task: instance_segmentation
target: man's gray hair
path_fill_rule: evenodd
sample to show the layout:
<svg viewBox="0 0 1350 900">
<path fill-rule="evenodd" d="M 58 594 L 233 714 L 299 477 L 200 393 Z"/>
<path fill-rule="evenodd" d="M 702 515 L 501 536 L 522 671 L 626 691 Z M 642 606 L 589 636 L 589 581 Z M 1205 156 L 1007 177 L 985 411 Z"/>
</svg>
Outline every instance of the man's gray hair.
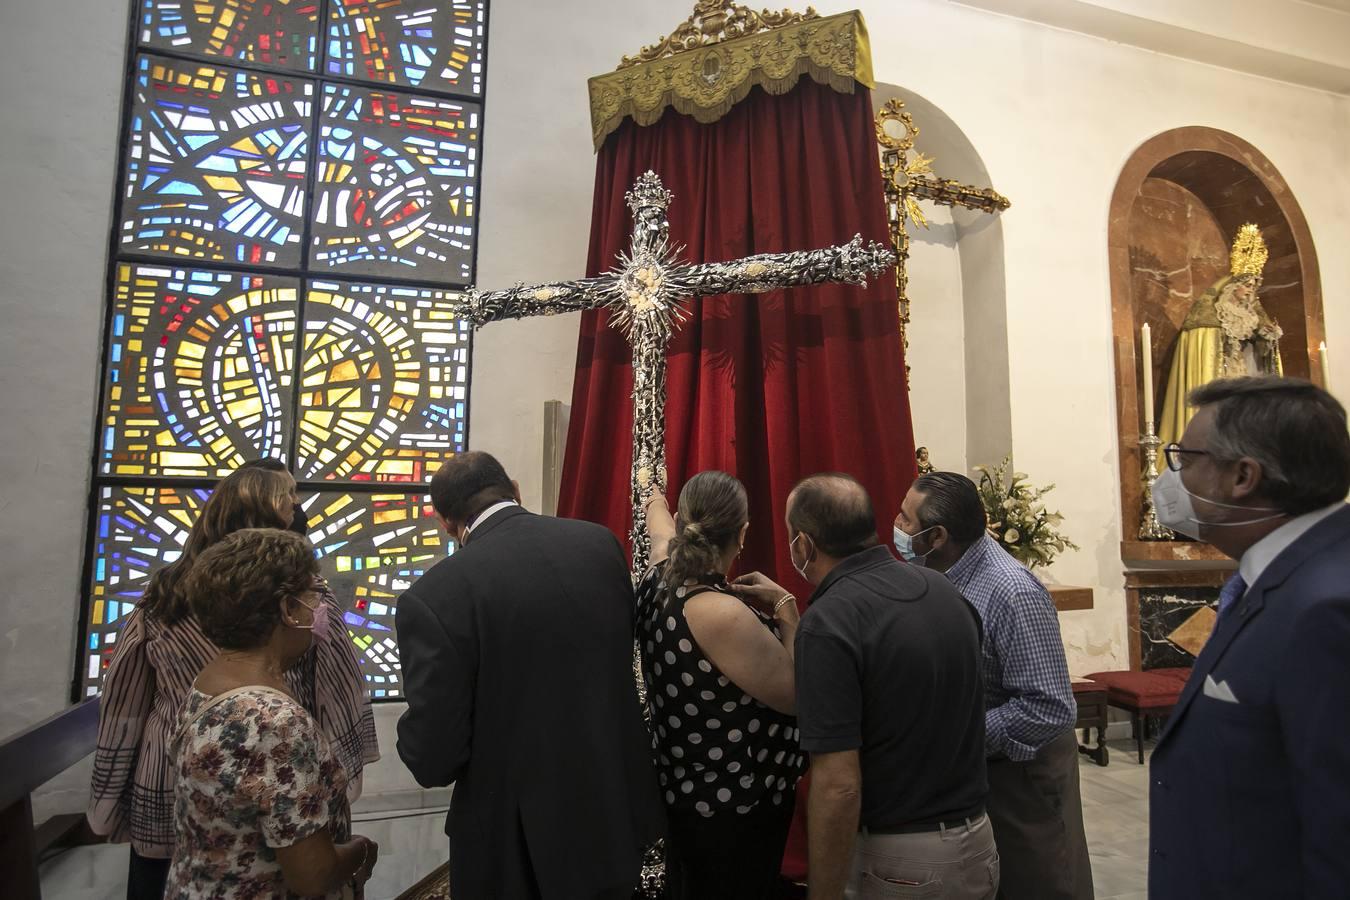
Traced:
<svg viewBox="0 0 1350 900">
<path fill-rule="evenodd" d="M 1350 432 L 1344 407 L 1326 391 L 1304 380 L 1271 375 L 1217 380 L 1193 391 L 1188 398 L 1192 407 L 1215 407 L 1215 417 L 1207 448 L 1213 460 L 1222 463 L 1250 457 L 1262 468 L 1261 494 L 1287 515 L 1300 515 L 1345 499 L 1350 490 Z"/>
</svg>

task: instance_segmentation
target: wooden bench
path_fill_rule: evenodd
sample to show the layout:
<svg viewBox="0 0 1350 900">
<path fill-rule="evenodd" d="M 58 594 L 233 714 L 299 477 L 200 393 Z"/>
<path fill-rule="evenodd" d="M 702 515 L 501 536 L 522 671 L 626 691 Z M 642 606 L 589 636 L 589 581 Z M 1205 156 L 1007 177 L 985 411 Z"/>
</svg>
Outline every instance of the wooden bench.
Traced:
<svg viewBox="0 0 1350 900">
<path fill-rule="evenodd" d="M 78 841 L 84 822 L 83 814 L 58 815 L 35 829 L 32 811 L 31 792 L 78 762 L 94 750 L 97 736 L 99 700 L 91 699 L 68 709 L 0 743 L 0 880 L 4 897 L 10 900 L 40 900 L 41 893 L 38 870 L 39 857 L 47 849 Z"/>
<path fill-rule="evenodd" d="M 1144 743 L 1151 735 L 1151 727 L 1158 720 L 1168 716 L 1179 699 L 1191 670 L 1187 668 L 1161 668 L 1145 671 L 1109 671 L 1090 674 L 1087 678 L 1106 687 L 1108 705 L 1124 710 L 1130 714 L 1140 764 L 1144 764 Z"/>
<path fill-rule="evenodd" d="M 1109 756 L 1105 735 L 1108 722 L 1108 692 L 1105 685 L 1089 679 L 1074 679 L 1072 683 L 1073 694 L 1077 705 L 1077 719 L 1074 728 L 1084 730 L 1084 744 L 1080 744 L 1079 751 L 1091 758 L 1100 766 L 1108 766 Z M 1097 746 L 1092 748 L 1092 731 L 1097 728 Z"/>
</svg>

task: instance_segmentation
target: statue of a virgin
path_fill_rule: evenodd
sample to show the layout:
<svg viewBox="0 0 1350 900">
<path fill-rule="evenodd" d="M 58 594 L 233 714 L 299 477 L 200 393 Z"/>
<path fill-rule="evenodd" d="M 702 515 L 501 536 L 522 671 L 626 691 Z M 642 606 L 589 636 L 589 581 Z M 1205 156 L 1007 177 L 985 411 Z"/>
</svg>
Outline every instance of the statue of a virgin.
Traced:
<svg viewBox="0 0 1350 900">
<path fill-rule="evenodd" d="M 1259 374 L 1283 374 L 1278 341 L 1283 333 L 1276 321 L 1268 315 L 1257 297 L 1268 252 L 1257 225 L 1247 224 L 1239 230 L 1231 250 L 1230 274 L 1219 279 L 1193 304 L 1178 336 L 1157 433 L 1164 445 L 1179 441 L 1193 413 L 1185 401 L 1190 391 L 1216 379 Z"/>
</svg>

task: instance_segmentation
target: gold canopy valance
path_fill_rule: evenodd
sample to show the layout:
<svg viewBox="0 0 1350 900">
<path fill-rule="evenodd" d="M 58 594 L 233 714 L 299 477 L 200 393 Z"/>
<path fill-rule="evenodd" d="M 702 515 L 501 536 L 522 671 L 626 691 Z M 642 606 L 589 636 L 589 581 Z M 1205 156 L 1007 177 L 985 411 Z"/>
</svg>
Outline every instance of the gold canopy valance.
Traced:
<svg viewBox="0 0 1350 900">
<path fill-rule="evenodd" d="M 803 74 L 842 93 L 853 93 L 855 83 L 874 87 L 868 36 L 862 16 L 858 10 L 824 18 L 808 8 L 805 14 L 755 12 L 726 0 L 700 0 L 693 16 L 655 46 L 645 48 L 635 57 L 625 57 L 617 71 L 589 79 L 589 89 L 595 149 L 629 116 L 642 126 L 654 124 L 669 106 L 706 124 L 721 119 L 757 85 L 773 95 L 791 91 Z"/>
</svg>

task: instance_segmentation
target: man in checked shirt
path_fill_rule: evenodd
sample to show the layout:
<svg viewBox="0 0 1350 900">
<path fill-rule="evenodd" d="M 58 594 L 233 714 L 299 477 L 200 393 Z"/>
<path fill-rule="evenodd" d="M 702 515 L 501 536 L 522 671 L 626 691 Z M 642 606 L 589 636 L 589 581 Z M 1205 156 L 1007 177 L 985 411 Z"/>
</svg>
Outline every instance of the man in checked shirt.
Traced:
<svg viewBox="0 0 1350 900">
<path fill-rule="evenodd" d="M 1091 900 L 1094 891 L 1083 825 L 1077 756 L 1076 713 L 1056 611 L 1046 588 L 986 533 L 986 515 L 974 482 L 959 474 L 938 472 L 920 476 L 907 494 L 894 523 L 895 549 L 906 560 L 944 573 L 978 611 L 983 623 L 982 651 L 986 709 L 986 743 L 990 789 L 988 810 L 1001 860 L 1000 898 L 1011 900 Z"/>
</svg>

